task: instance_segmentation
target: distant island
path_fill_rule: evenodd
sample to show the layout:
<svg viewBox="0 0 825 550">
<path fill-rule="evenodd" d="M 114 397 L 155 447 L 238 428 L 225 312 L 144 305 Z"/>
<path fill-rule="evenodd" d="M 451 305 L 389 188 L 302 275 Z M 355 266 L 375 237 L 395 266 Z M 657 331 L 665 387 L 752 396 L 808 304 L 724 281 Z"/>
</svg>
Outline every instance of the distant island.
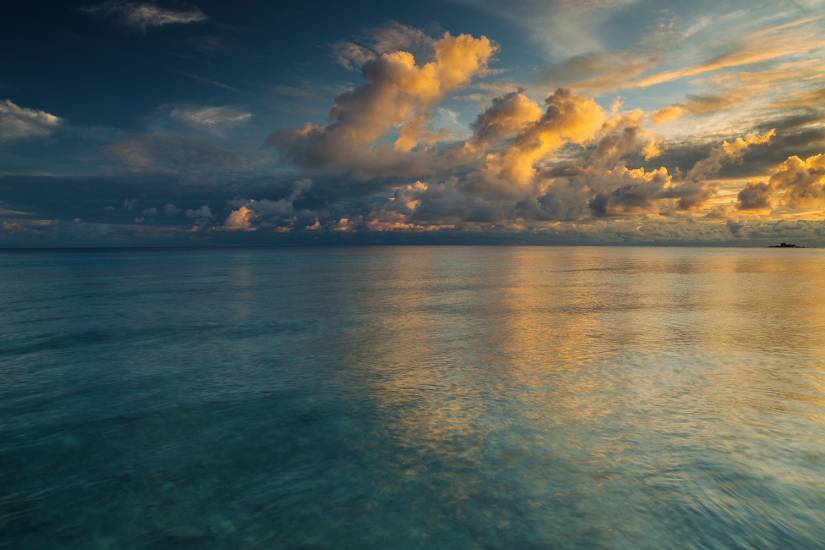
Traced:
<svg viewBox="0 0 825 550">
<path fill-rule="evenodd" d="M 787 243 L 783 242 L 778 245 L 771 245 L 768 247 L 773 248 L 807 248 L 804 246 L 798 245 L 791 243 Z"/>
</svg>

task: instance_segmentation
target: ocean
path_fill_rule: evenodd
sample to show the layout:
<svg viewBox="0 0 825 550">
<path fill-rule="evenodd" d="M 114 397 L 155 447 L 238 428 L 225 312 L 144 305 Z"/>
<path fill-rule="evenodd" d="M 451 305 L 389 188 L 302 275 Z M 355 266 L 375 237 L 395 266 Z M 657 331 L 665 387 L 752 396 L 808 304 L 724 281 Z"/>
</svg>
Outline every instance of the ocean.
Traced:
<svg viewBox="0 0 825 550">
<path fill-rule="evenodd" d="M 825 250 L 626 247 L 364 247 L 351 248 L 10 251 L 0 252 L 0 548 L 158 548 L 187 544 L 200 548 L 825 548 Z"/>
</svg>

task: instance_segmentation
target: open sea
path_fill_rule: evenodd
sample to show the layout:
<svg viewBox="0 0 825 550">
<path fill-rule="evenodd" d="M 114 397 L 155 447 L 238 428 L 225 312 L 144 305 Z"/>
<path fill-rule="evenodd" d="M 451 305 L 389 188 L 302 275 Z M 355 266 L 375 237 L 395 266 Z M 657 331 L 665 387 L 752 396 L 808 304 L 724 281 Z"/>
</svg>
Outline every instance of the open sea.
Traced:
<svg viewBox="0 0 825 550">
<path fill-rule="evenodd" d="M 184 250 L 0 251 L 0 548 L 291 548 L 825 548 L 825 250 L 621 247 L 406 247 Z"/>
</svg>

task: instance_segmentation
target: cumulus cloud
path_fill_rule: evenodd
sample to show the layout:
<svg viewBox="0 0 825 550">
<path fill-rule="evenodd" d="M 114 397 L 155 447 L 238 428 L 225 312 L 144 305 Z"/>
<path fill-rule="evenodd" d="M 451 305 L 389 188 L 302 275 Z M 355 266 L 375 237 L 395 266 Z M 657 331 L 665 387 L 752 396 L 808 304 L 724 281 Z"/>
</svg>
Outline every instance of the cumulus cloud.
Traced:
<svg viewBox="0 0 825 550">
<path fill-rule="evenodd" d="M 524 90 L 520 89 L 493 99 L 490 107 L 478 116 L 472 127 L 475 133 L 476 140 L 486 142 L 508 137 L 525 129 L 529 124 L 534 123 L 541 117 L 542 113 L 541 107 L 524 94 Z"/>
<path fill-rule="evenodd" d="M 252 224 L 256 217 L 255 212 L 246 206 L 241 206 L 241 207 L 231 212 L 224 222 L 223 229 L 230 231 L 253 231 L 254 229 Z"/>
<path fill-rule="evenodd" d="M 603 165 L 613 163 L 634 154 L 640 155 L 646 160 L 653 159 L 661 153 L 655 134 L 643 127 L 643 120 L 644 112 L 638 108 L 627 113 L 613 112 L 599 131 L 597 146 L 589 158 L 589 162 Z"/>
<path fill-rule="evenodd" d="M 391 147 L 397 152 L 408 152 L 421 142 L 430 143 L 439 139 L 439 134 L 426 127 L 430 112 L 446 94 L 468 83 L 472 78 L 485 70 L 497 47 L 486 37 L 475 38 L 469 35 L 452 36 L 448 32 L 434 45 L 433 59 L 423 64 L 418 64 L 411 53 L 400 50 L 382 54 L 364 64 L 362 74 L 366 84 L 337 96 L 330 114 L 330 123 L 326 125 L 308 124 L 301 129 L 276 131 L 268 141 L 295 163 L 315 167 L 347 169 L 377 149 L 386 149 L 385 145 L 375 143 L 394 129 L 399 133 Z"/>
<path fill-rule="evenodd" d="M 803 159 L 798 156 L 790 156 L 774 170 L 767 182 L 750 181 L 738 194 L 737 206 L 738 210 L 747 210 L 777 208 L 786 211 L 806 209 L 818 209 L 825 206 L 825 154 L 818 154 Z"/>
<path fill-rule="evenodd" d="M 516 137 L 514 142 L 501 154 L 488 157 L 485 173 L 493 174 L 506 181 L 521 185 L 529 183 L 534 177 L 536 163 L 566 143 L 584 143 L 595 135 L 606 118 L 606 112 L 592 99 L 576 95 L 565 89 L 559 89 L 545 100 L 546 109 L 542 117 L 529 126 Z"/>
<path fill-rule="evenodd" d="M 825 200 L 825 154 L 819 154 L 804 159 L 794 156 L 788 158 L 770 178 L 770 183 L 773 188 L 785 191 L 785 200 L 791 207 L 821 206 Z"/>
<path fill-rule="evenodd" d="M 552 222 L 589 222 L 601 218 L 634 215 L 674 216 L 678 213 L 700 208 L 716 193 L 716 187 L 708 180 L 726 162 L 738 162 L 748 147 L 767 143 L 774 134 L 750 135 L 724 142 L 712 149 L 707 158 L 700 159 L 687 174 L 672 173 L 664 166 L 652 169 L 627 167 L 627 161 L 648 158 L 656 137 L 641 125 L 644 118 L 642 111 L 616 112 L 609 115 L 588 100 L 565 91 L 558 91 L 547 100 L 548 109 L 543 118 L 521 132 L 501 154 L 488 154 L 488 164 L 477 173 L 435 184 L 418 184 L 401 188 L 394 199 L 379 212 L 376 218 L 395 227 L 426 221 L 466 226 L 468 222 L 485 224 L 489 227 L 502 224 L 534 226 Z M 535 161 L 546 157 L 566 138 L 571 143 L 585 144 L 591 142 L 584 155 L 543 165 Z M 495 178 L 489 178 L 490 165 L 508 158 L 518 160 L 513 164 L 519 168 L 497 173 Z M 524 142 L 533 144 L 525 150 L 519 147 Z"/>
<path fill-rule="evenodd" d="M 19 106 L 9 99 L 0 101 L 0 140 L 13 140 L 50 135 L 62 122 L 60 118 L 47 112 Z"/>
<path fill-rule="evenodd" d="M 741 210 L 757 210 L 768 209 L 772 207 L 772 191 L 771 186 L 764 182 L 752 181 L 747 184 L 737 195 L 737 207 Z"/>
<path fill-rule="evenodd" d="M 648 172 L 643 168 L 629 169 L 623 166 L 619 166 L 597 176 L 599 186 L 613 188 L 609 191 L 603 191 L 596 193 L 590 201 L 589 205 L 594 215 L 600 217 L 642 212 L 653 210 L 660 200 L 680 198 L 679 189 L 674 186 L 671 174 L 663 167 Z"/>
<path fill-rule="evenodd" d="M 470 163 L 462 173 L 449 176 L 444 181 L 426 182 L 421 180 L 396 188 L 393 196 L 363 216 L 367 228 L 378 231 L 430 231 L 507 224 L 520 217 L 545 218 L 551 215 L 536 203 L 538 196 L 548 196 L 547 161 L 564 146 L 582 146 L 594 139 L 604 125 L 608 114 L 593 100 L 560 88 L 546 99 L 544 111 L 518 90 L 495 99 L 487 110 L 479 116 L 474 125 L 475 133 L 462 147 L 476 162 Z"/>
<path fill-rule="evenodd" d="M 421 181 L 398 188 L 390 200 L 367 216 L 370 228 L 383 230 L 413 230 L 466 228 L 471 225 L 508 226 L 512 229 L 529 221 L 572 220 L 589 216 L 588 202 L 593 192 L 586 180 L 610 175 L 609 167 L 631 153 L 639 153 L 646 148 L 650 138 L 638 125 L 642 118 L 641 113 L 635 112 L 610 115 L 594 101 L 560 88 L 546 99 L 544 112 L 536 112 L 538 107 L 518 90 L 495 99 L 487 110 L 479 116 L 474 126 L 476 133 L 466 145 L 483 150 L 481 166 L 464 174 L 435 184 Z M 551 162 L 553 155 L 564 146 L 584 146 L 595 140 L 589 154 L 578 163 Z"/>
<path fill-rule="evenodd" d="M 736 163 L 741 162 L 744 154 L 750 147 L 768 144 L 775 135 L 776 131 L 772 129 L 762 134 L 749 134 L 743 137 L 738 137 L 730 141 L 726 140 L 716 147 L 712 148 L 708 156 L 696 162 L 679 182 L 661 195 L 661 198 L 670 199 L 678 199 L 677 205 L 680 210 L 693 210 L 704 206 L 707 202 L 717 191 L 717 187 L 708 179 L 720 170 L 725 163 Z"/>
<path fill-rule="evenodd" d="M 660 154 L 660 145 L 654 132 L 643 125 L 648 116 L 641 110 L 621 111 L 620 101 L 608 112 L 592 99 L 564 89 L 557 90 L 545 100 L 544 110 L 519 89 L 497 96 L 472 125 L 473 134 L 465 141 L 454 144 L 441 155 L 458 154 L 465 162 L 459 170 L 448 164 L 443 178 L 423 179 L 392 187 L 392 196 L 366 195 L 358 203 L 328 204 L 325 210 L 306 211 L 297 217 L 288 200 L 242 202 L 260 222 L 334 231 L 451 231 L 548 229 L 548 224 L 570 223 L 598 224 L 600 220 L 647 216 L 689 219 L 689 211 L 699 211 L 718 191 L 711 178 L 727 163 L 740 162 L 747 148 L 767 144 L 774 135 L 773 131 L 725 140 L 694 163 L 690 170 L 672 172 L 665 166 L 648 168 L 642 165 Z M 361 147 L 371 147 L 387 128 L 382 127 L 361 141 Z"/>
<path fill-rule="evenodd" d="M 708 157 L 699 161 L 692 167 L 687 175 L 687 180 L 698 181 L 703 180 L 720 169 L 723 162 L 736 162 L 741 161 L 743 155 L 748 148 L 752 146 L 768 144 L 776 134 L 776 130 L 772 129 L 762 134 L 749 134 L 743 137 L 738 137 L 731 141 L 725 141 L 719 146 L 712 149 Z"/>
<path fill-rule="evenodd" d="M 597 164 L 585 166 L 580 173 L 587 177 L 587 184 L 596 192 L 589 203 L 594 215 L 600 217 L 649 212 L 659 215 L 673 215 L 681 212 L 701 209 L 718 191 L 716 184 L 710 179 L 727 163 L 740 162 L 748 147 L 767 144 L 774 135 L 774 130 L 761 135 L 752 134 L 729 141 L 725 141 L 710 150 L 708 156 L 695 162 L 686 175 L 679 171 L 672 173 L 664 165 L 654 169 L 630 168 L 621 163 L 608 164 L 601 167 Z M 642 152 L 650 147 L 644 146 Z"/>
<path fill-rule="evenodd" d="M 145 2 L 135 2 L 127 0 L 113 0 L 83 9 L 88 13 L 97 14 L 112 18 L 124 24 L 143 31 L 152 28 L 175 24 L 187 24 L 205 21 L 207 17 L 200 9 L 194 6 L 185 10 L 175 10 L 163 8 L 153 3 Z"/>
<path fill-rule="evenodd" d="M 261 228 L 277 228 L 287 232 L 298 220 L 299 215 L 304 218 L 315 217 L 316 213 L 310 211 L 296 212 L 294 205 L 297 200 L 313 186 L 313 180 L 305 178 L 295 182 L 290 188 L 286 195 L 277 200 L 265 199 L 236 199 L 229 201 L 229 205 L 236 208 L 230 214 L 223 226 L 225 230 L 251 230 Z"/>
</svg>

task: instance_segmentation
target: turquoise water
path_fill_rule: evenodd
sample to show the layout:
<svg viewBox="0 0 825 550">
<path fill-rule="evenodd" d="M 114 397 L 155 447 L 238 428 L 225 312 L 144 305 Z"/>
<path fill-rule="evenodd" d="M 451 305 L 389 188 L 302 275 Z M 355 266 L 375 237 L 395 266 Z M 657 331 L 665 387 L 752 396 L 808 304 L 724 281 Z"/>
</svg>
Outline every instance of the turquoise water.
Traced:
<svg viewBox="0 0 825 550">
<path fill-rule="evenodd" d="M 825 250 L 660 248 L 368 247 L 279 250 L 186 250 L 0 253 L 0 548 L 152 548 L 189 544 L 194 547 L 445 548 L 806 548 L 825 547 Z"/>
</svg>

